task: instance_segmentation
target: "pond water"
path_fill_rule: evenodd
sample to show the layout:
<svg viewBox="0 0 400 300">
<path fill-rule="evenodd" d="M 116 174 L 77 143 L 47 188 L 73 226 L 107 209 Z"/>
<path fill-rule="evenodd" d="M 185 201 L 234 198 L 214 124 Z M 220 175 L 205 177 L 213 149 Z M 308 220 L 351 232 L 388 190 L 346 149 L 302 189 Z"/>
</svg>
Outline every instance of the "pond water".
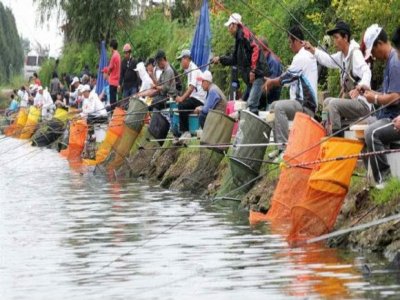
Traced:
<svg viewBox="0 0 400 300">
<path fill-rule="evenodd" d="M 26 142 L 0 136 L 0 299 L 246 299 L 326 299 L 398 299 L 400 291 L 399 273 L 389 270 L 384 259 L 353 252 L 316 246 L 293 249 L 289 248 L 283 237 L 272 232 L 268 225 L 250 226 L 245 211 L 239 209 L 236 202 L 214 203 L 196 196 L 164 190 L 146 181 L 127 179 L 111 179 L 88 172 L 77 172 L 54 150 L 33 148 Z"/>
</svg>

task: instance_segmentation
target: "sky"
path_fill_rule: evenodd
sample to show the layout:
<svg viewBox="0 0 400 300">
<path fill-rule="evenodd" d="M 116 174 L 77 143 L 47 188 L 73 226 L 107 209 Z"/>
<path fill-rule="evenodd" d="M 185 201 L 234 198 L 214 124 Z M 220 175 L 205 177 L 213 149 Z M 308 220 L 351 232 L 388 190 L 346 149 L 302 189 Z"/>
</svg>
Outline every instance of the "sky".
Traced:
<svg viewBox="0 0 400 300">
<path fill-rule="evenodd" d="M 19 35 L 30 40 L 31 44 L 31 48 L 35 46 L 36 43 L 40 43 L 42 46 L 50 48 L 49 56 L 55 57 L 59 57 L 63 43 L 63 36 L 54 17 L 47 25 L 40 25 L 38 21 L 39 17 L 37 11 L 37 7 L 33 5 L 33 0 L 0 0 L 3 4 L 12 10 L 15 18 Z"/>
</svg>

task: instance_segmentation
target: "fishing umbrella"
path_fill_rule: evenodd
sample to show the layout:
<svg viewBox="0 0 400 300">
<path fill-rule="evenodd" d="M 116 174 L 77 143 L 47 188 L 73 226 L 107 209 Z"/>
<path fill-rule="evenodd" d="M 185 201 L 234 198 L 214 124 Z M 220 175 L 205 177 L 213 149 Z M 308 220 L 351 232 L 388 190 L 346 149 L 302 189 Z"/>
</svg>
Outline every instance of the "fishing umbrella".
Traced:
<svg viewBox="0 0 400 300">
<path fill-rule="evenodd" d="M 104 67 L 108 66 L 108 62 L 107 53 L 105 45 L 105 41 L 102 41 L 101 44 L 101 50 L 100 55 L 98 72 L 97 77 L 96 93 L 99 95 L 102 92 L 105 85 L 105 80 L 102 71 Z"/>
<path fill-rule="evenodd" d="M 196 28 L 195 34 L 192 42 L 191 53 L 192 58 L 195 63 L 199 66 L 201 66 L 208 63 L 211 51 L 211 35 L 209 18 L 208 1 L 204 0 L 201 8 L 200 15 Z M 202 70 L 203 72 L 208 68 L 203 66 Z"/>
</svg>

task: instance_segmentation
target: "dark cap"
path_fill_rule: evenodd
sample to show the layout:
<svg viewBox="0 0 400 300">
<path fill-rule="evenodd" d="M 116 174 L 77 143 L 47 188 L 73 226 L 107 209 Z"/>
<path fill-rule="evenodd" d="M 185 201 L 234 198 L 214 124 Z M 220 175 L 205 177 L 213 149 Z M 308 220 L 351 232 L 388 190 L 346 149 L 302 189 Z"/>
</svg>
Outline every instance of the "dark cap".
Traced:
<svg viewBox="0 0 400 300">
<path fill-rule="evenodd" d="M 163 50 L 159 50 L 156 54 L 154 58 L 156 60 L 154 61 L 159 61 L 161 59 L 166 58 L 166 55 L 164 51 Z"/>
<path fill-rule="evenodd" d="M 335 28 L 332 29 L 327 31 L 328 36 L 329 35 L 332 35 L 340 31 L 342 31 L 346 33 L 350 36 L 351 34 L 350 26 L 345 22 L 343 21 L 338 21 L 336 24 Z"/>
</svg>

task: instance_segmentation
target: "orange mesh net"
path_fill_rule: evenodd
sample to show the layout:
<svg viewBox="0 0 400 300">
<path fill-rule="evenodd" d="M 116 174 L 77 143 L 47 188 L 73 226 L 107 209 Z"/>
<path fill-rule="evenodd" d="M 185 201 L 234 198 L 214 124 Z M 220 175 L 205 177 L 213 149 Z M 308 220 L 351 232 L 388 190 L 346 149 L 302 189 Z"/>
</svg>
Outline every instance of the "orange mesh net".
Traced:
<svg viewBox="0 0 400 300">
<path fill-rule="evenodd" d="M 104 163 L 107 169 L 116 169 L 120 167 L 124 162 L 125 158 L 128 156 L 131 149 L 138 135 L 138 133 L 130 128 L 125 124 L 122 137 L 116 141 L 116 142 L 112 147 L 112 151 L 107 159 Z"/>
<path fill-rule="evenodd" d="M 267 215 L 267 219 L 272 222 L 276 220 L 290 219 L 290 212 L 293 206 L 304 198 L 306 191 L 306 187 L 312 168 L 283 168 L 280 174 L 279 181 L 273 196 L 270 209 Z M 323 127 L 306 114 L 301 113 L 297 113 L 294 120 L 293 127 L 290 133 L 286 150 L 284 156 L 284 160 L 292 164 L 305 161 L 312 161 L 317 158 L 319 150 L 319 146 L 315 146 L 325 135 L 325 131 Z"/>
<path fill-rule="evenodd" d="M 85 165 L 92 166 L 102 163 L 106 159 L 110 153 L 112 147 L 117 141 L 122 136 L 125 124 L 124 124 L 126 113 L 121 107 L 117 107 L 114 111 L 113 116 L 109 124 L 109 127 L 107 131 L 106 136 L 103 142 L 99 146 L 98 150 L 96 152 L 96 159 L 92 160 L 86 159 L 83 161 Z"/>
<path fill-rule="evenodd" d="M 60 152 L 61 155 L 65 157 L 71 161 L 80 161 L 82 152 L 84 148 L 87 134 L 88 128 L 87 124 L 85 120 L 76 120 L 71 123 L 70 127 L 70 131 L 68 147 Z"/>
<path fill-rule="evenodd" d="M 4 133 L 7 136 L 19 136 L 27 121 L 28 115 L 28 110 L 25 108 L 20 108 L 20 109 L 14 122 L 7 127 L 5 128 Z"/>
<path fill-rule="evenodd" d="M 34 106 L 30 106 L 29 113 L 24 127 L 21 131 L 21 133 L 19 137 L 21 139 L 30 139 L 36 130 L 41 116 L 41 109 L 38 108 Z"/>
<path fill-rule="evenodd" d="M 357 162 L 357 158 L 352 159 L 338 160 L 330 162 L 324 162 L 316 165 L 309 179 L 306 196 L 295 204 L 291 211 L 291 228 L 288 240 L 291 244 L 327 233 L 333 228 L 345 197 L 347 193 L 352 174 Z M 319 160 L 359 154 L 363 147 L 363 143 L 358 141 L 339 138 L 331 138 L 322 144 L 319 156 Z"/>
</svg>

